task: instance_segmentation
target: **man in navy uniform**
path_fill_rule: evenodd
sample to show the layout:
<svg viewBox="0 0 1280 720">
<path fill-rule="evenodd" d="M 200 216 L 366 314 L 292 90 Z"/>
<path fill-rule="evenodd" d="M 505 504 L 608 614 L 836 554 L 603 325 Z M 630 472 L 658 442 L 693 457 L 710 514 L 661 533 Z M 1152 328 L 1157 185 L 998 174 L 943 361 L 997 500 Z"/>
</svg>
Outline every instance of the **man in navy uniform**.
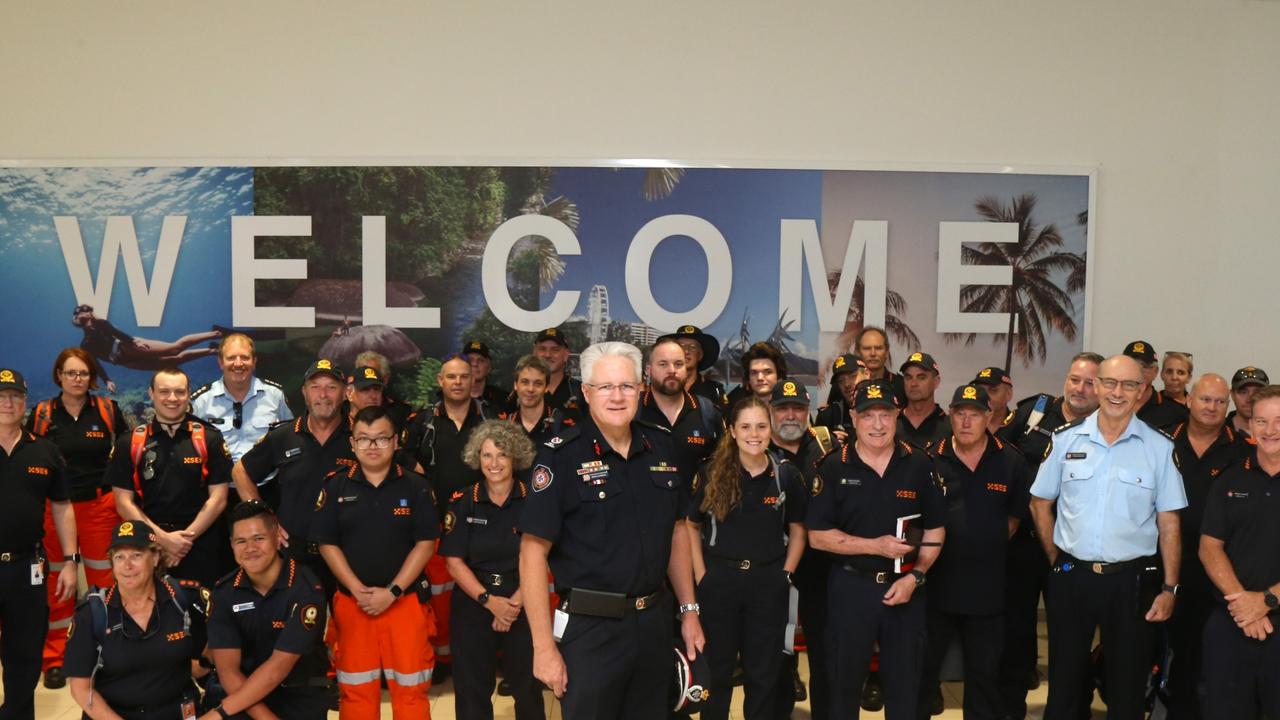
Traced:
<svg viewBox="0 0 1280 720">
<path fill-rule="evenodd" d="M 1187 505 L 1182 479 L 1172 460 L 1173 443 L 1167 436 L 1135 417 L 1138 399 L 1146 385 L 1139 362 L 1122 354 L 1102 362 L 1095 383 L 1101 407 L 1090 416 L 1056 430 L 1032 489 L 1031 507 L 1037 531 L 1052 569 L 1047 586 L 1050 685 L 1045 720 L 1074 720 L 1081 715 L 1091 676 L 1090 650 L 1095 633 L 1101 627 L 1109 717 L 1138 720 L 1144 714 L 1146 680 L 1149 672 L 1152 624 L 1171 617 L 1178 586 L 1181 553 L 1178 511 Z"/>
<path fill-rule="evenodd" d="M 562 699 L 565 720 L 589 718 L 628 718 L 650 720 L 666 716 L 673 647 L 673 603 L 663 581 L 669 579 L 679 605 L 684 650 L 693 658 L 702 651 L 704 641 L 693 587 L 690 534 L 680 518 L 689 503 L 688 490 L 680 480 L 671 441 L 664 431 L 635 421 L 641 384 L 642 357 L 638 349 L 625 343 L 605 342 L 587 348 L 581 355 L 584 394 L 590 413 L 581 424 L 550 440 L 539 449 L 531 475 L 531 490 L 518 529 L 523 533 L 520 562 L 521 587 L 534 644 L 534 675 Z M 546 586 L 549 561 L 562 600 L 553 620 Z"/>
</svg>

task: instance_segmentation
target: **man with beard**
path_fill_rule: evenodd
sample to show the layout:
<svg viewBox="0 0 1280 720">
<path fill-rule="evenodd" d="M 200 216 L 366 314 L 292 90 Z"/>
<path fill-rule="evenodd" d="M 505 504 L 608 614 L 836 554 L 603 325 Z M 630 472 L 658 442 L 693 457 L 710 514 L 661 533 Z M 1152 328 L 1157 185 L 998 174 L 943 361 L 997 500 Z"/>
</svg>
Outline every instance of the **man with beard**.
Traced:
<svg viewBox="0 0 1280 720">
<path fill-rule="evenodd" d="M 705 397 L 715 401 L 722 414 L 728 410 L 728 398 L 723 384 L 708 377 L 707 371 L 714 367 L 720 355 L 720 345 L 718 340 L 695 326 L 687 325 L 681 327 L 672 335 L 685 352 L 686 367 L 689 371 L 685 383 L 685 389 L 695 396 Z"/>
<path fill-rule="evenodd" d="M 547 390 L 552 406 L 575 413 L 579 411 L 582 397 L 582 390 L 579 382 L 568 376 L 567 365 L 571 352 L 566 338 L 559 328 L 548 328 L 543 330 L 535 337 L 532 352 L 547 364 L 551 372 Z"/>
<path fill-rule="evenodd" d="M 507 419 L 519 425 L 536 446 L 559 434 L 562 429 L 576 424 L 577 418 L 550 404 L 546 391 L 550 370 L 545 362 L 533 355 L 525 355 L 519 359 L 515 367 L 514 389 L 510 396 L 511 406 Z"/>
<path fill-rule="evenodd" d="M 1001 662 L 1000 681 L 1003 706 L 1008 717 L 1020 720 L 1026 716 L 1026 693 L 1040 684 L 1037 669 L 1037 636 L 1038 608 L 1048 571 L 1048 561 L 1035 535 L 1033 523 L 1022 523 L 1014 534 L 1006 555 L 1004 649 Z M 1103 357 L 1095 353 L 1083 352 L 1073 357 L 1065 377 L 1062 397 L 1041 394 L 1022 400 L 996 436 L 1019 449 L 1023 454 L 1033 478 L 1048 448 L 1053 430 L 1090 414 L 1098 408 L 1098 402 L 1094 382 Z"/>
<path fill-rule="evenodd" d="M 703 461 L 710 457 L 724 429 L 720 414 L 709 398 L 695 396 L 685 389 L 687 370 L 683 349 L 673 336 L 663 336 L 651 348 L 648 368 L 649 386 L 641 395 L 638 419 L 668 430 L 675 448 L 677 462 L 686 483 L 691 483 L 694 474 Z"/>
<path fill-rule="evenodd" d="M 1186 406 L 1154 390 L 1154 380 L 1159 374 L 1159 365 L 1154 348 L 1147 341 L 1135 341 L 1126 345 L 1123 354 L 1138 362 L 1142 370 L 1142 379 L 1146 384 L 1138 400 L 1137 417 L 1158 429 L 1168 433 L 1186 420 L 1188 412 Z"/>
<path fill-rule="evenodd" d="M 899 416 L 897 438 L 925 450 L 951 432 L 947 416 L 935 399 L 935 395 L 940 383 L 940 373 L 938 363 L 928 353 L 914 352 L 900 368 L 902 374 L 907 403 Z"/>
<path fill-rule="evenodd" d="M 275 427 L 232 468 L 232 475 L 238 494 L 245 500 L 260 499 L 259 483 L 275 498 L 275 510 L 286 557 L 300 562 L 317 575 L 329 596 L 336 587 L 334 577 L 320 555 L 316 544 L 308 541 L 315 503 L 325 476 L 334 469 L 354 467 L 356 459 L 349 442 L 350 430 L 340 405 L 345 386 L 345 374 L 332 360 L 318 359 L 303 374 L 302 393 L 306 411 L 305 415 Z"/>
<path fill-rule="evenodd" d="M 153 529 L 174 577 L 197 581 L 211 587 L 227 569 L 222 548 L 226 538 L 209 532 L 225 507 L 232 463 L 221 434 L 189 413 L 189 379 L 184 372 L 173 367 L 155 371 L 148 391 L 155 411 L 155 419 L 118 438 L 105 477 L 113 487 L 118 513 L 123 520 L 141 521 Z"/>
<path fill-rule="evenodd" d="M 791 578 L 798 593 L 799 622 L 802 626 L 809 660 L 809 685 L 807 694 L 810 700 L 811 716 L 814 720 L 825 720 L 829 717 L 830 687 L 827 670 L 826 635 L 827 611 L 827 577 L 830 567 L 828 555 L 808 547 Z M 775 384 L 771 399 L 771 418 L 772 434 L 770 451 L 777 461 L 789 460 L 800 470 L 812 495 L 817 489 L 817 467 L 822 458 L 835 447 L 833 435 L 827 426 L 810 427 L 808 415 L 810 397 L 804 385 L 790 381 Z M 786 660 L 779 681 L 777 718 L 789 718 L 799 694 L 795 687 L 798 681 L 798 653 Z"/>
<path fill-rule="evenodd" d="M 779 381 L 787 377 L 787 368 L 785 359 L 779 350 L 768 342 L 761 341 L 754 344 L 741 355 L 740 362 L 743 382 L 728 395 L 728 403 L 730 407 L 742 398 L 753 395 L 767 402 L 771 396 L 774 385 Z"/>
<path fill-rule="evenodd" d="M 1050 656 L 1049 690 L 1045 720 L 1075 720 L 1086 708 L 1083 701 L 1092 676 L 1091 645 L 1099 628 L 1105 653 L 1104 672 L 1109 718 L 1137 720 L 1144 714 L 1153 625 L 1171 617 L 1178 588 L 1181 553 L 1178 511 L 1187 505 L 1181 477 L 1172 460 L 1172 441 L 1165 435 L 1136 417 L 1137 401 L 1146 384 L 1138 361 L 1120 354 L 1102 362 L 1094 385 L 1100 400 L 1099 409 L 1086 418 L 1057 430 L 1032 487 L 1031 513 L 1051 568 L 1046 593 Z"/>
<path fill-rule="evenodd" d="M 972 384 L 980 386 L 985 390 L 990 402 L 991 415 L 989 420 L 988 431 L 994 435 L 1003 427 L 1006 420 L 1011 420 L 1014 413 L 1009 409 L 1009 405 L 1012 400 L 1014 389 L 1012 381 L 1009 375 L 1004 369 L 994 366 L 981 369 L 972 381 Z"/>
<path fill-rule="evenodd" d="M 900 407 L 905 407 L 908 402 L 902 376 L 893 374 L 889 368 L 891 354 L 888 336 L 884 329 L 876 326 L 865 326 L 860 331 L 855 342 L 854 353 L 863 360 L 867 369 L 869 379 L 884 380 L 891 385 Z"/>
<path fill-rule="evenodd" d="M 829 428 L 833 431 L 846 434 L 852 429 L 852 416 L 851 412 L 856 385 L 869 377 L 865 364 L 853 354 L 845 354 L 836 358 L 832 366 L 831 381 L 834 392 L 830 402 L 819 410 L 814 421 L 815 425 Z"/>
<path fill-rule="evenodd" d="M 1261 369 L 1253 366 L 1247 366 L 1238 370 L 1233 374 L 1231 384 L 1231 398 L 1235 408 L 1226 418 L 1226 423 L 1244 437 L 1250 437 L 1252 432 L 1251 424 L 1252 414 L 1252 396 L 1259 388 L 1267 386 L 1270 382 L 1267 373 Z"/>
<path fill-rule="evenodd" d="M 1168 717 L 1174 720 L 1201 718 L 1198 688 L 1201 676 L 1202 658 L 1202 632 L 1215 603 L 1215 590 L 1198 556 L 1202 521 L 1211 487 L 1224 470 L 1249 454 L 1249 444 L 1225 422 L 1229 391 L 1227 381 L 1219 375 L 1207 374 L 1200 377 L 1191 387 L 1187 397 L 1189 413 L 1188 422 L 1177 427 L 1172 434 L 1174 443 L 1173 458 L 1183 477 L 1188 505 L 1181 515 L 1182 543 L 1181 585 L 1173 618 L 1169 624 L 1169 639 L 1174 658 L 1167 684 L 1169 695 Z"/>
</svg>

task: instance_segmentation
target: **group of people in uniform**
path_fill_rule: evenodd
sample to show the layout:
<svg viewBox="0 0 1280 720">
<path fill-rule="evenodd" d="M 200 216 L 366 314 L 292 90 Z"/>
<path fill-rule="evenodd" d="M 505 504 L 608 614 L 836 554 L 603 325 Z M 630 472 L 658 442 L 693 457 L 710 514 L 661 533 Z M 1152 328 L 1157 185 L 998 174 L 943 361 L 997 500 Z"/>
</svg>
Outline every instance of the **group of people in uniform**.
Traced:
<svg viewBox="0 0 1280 720">
<path fill-rule="evenodd" d="M 1043 596 L 1049 635 L 1047 719 L 1085 718 L 1097 687 L 1114 718 L 1141 718 L 1156 697 L 1174 718 L 1280 717 L 1273 613 L 1280 609 L 1279 525 L 1267 514 L 1280 464 L 1280 391 L 1259 368 L 1195 376 L 1190 352 L 1157 356 L 1149 341 L 1135 341 L 1110 358 L 1084 351 L 1070 360 L 1061 395 L 1036 394 L 1014 405 L 1014 381 L 1004 368 L 984 367 L 936 403 L 943 371 L 928 352 L 913 352 L 892 372 L 888 333 L 868 326 L 830 369 L 831 396 L 814 416 L 809 392 L 768 342 L 747 347 L 740 357 L 742 385 L 729 392 L 706 373 L 721 355 L 715 337 L 685 325 L 642 351 L 624 342 L 597 343 L 579 353 L 580 382 L 569 376 L 570 342 L 556 327 L 539 332 L 507 389 L 490 383 L 491 351 L 479 340 L 441 361 L 438 399 L 417 411 L 390 395 L 387 359 L 365 352 L 350 370 L 317 358 L 302 373 L 303 413 L 294 417 L 279 386 L 258 377 L 252 338 L 227 331 L 217 349 L 222 378 L 192 393 L 186 374 L 170 366 L 155 371 L 148 389 L 155 417 L 132 429 L 112 399 L 97 394 L 97 362 L 79 347 L 59 353 L 52 374 L 62 393 L 29 407 L 22 373 L 0 368 L 0 657 L 4 670 L 3 718 L 33 718 L 34 685 L 66 686 L 89 718 L 320 718 L 336 703 L 342 718 L 377 718 L 384 685 L 397 717 L 430 717 L 427 689 L 451 674 L 458 718 L 493 718 L 492 692 L 512 695 L 519 720 L 545 718 L 544 687 L 559 699 L 564 718 L 728 717 L 733 687 L 741 683 L 747 720 L 781 720 L 807 695 L 814 719 L 844 719 L 881 706 L 889 719 L 922 720 L 943 710 L 939 683 L 952 645 L 961 649 L 965 718 L 1024 718 L 1028 690 L 1037 684 L 1037 613 Z M 809 686 L 799 682 L 797 647 L 808 652 Z M 92 590 L 74 604 L 80 565 Z"/>
</svg>

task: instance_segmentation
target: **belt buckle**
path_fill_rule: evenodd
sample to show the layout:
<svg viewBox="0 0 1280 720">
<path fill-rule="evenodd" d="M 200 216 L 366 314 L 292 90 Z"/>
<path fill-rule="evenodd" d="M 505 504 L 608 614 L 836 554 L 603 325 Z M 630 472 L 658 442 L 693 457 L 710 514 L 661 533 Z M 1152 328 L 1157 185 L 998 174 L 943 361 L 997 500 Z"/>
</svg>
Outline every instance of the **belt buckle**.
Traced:
<svg viewBox="0 0 1280 720">
<path fill-rule="evenodd" d="M 491 584 L 495 587 L 501 587 L 503 583 L 502 575 L 498 574 L 491 574 L 489 577 Z"/>
<path fill-rule="evenodd" d="M 751 567 L 751 562 L 749 559 L 745 559 L 738 562 L 738 570 L 749 570 Z"/>
<path fill-rule="evenodd" d="M 875 582 L 878 584 L 884 584 L 887 582 L 887 578 L 888 572 L 877 572 L 875 576 Z"/>
<path fill-rule="evenodd" d="M 13 553 L 0 553 L 0 562 L 10 562 L 13 558 Z"/>
<path fill-rule="evenodd" d="M 647 608 L 650 600 L 649 596 L 645 596 L 643 597 L 639 597 L 635 599 L 635 610 L 643 610 Z"/>
<path fill-rule="evenodd" d="M 1105 563 L 1099 562 L 1094 562 L 1091 566 L 1092 571 L 1096 574 L 1103 575 L 1103 570 Z"/>
</svg>

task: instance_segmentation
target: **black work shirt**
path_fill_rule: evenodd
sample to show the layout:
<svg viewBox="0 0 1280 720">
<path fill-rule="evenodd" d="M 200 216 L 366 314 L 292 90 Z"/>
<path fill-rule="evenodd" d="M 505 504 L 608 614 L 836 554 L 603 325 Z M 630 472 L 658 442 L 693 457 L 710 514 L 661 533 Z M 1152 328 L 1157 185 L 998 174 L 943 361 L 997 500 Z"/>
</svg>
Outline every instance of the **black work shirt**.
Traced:
<svg viewBox="0 0 1280 720">
<path fill-rule="evenodd" d="M 693 476 L 699 466 L 711 456 L 720 437 L 723 433 L 723 422 L 718 411 L 711 405 L 702 405 L 708 402 L 706 398 L 696 398 L 687 391 L 683 392 L 682 406 L 674 423 L 669 421 L 666 414 L 658 406 L 651 389 L 647 389 L 641 396 L 637 419 L 669 430 L 676 454 L 676 463 L 681 469 L 682 479 L 692 487 Z"/>
<path fill-rule="evenodd" d="M 540 420 L 531 428 L 525 427 L 518 407 L 507 414 L 506 418 L 522 430 L 536 446 L 546 442 L 566 429 L 575 426 L 577 422 L 576 418 L 566 416 L 561 409 L 553 407 L 549 401 L 543 403 L 543 411 Z"/>
<path fill-rule="evenodd" d="M 200 455 L 192 440 L 189 424 L 201 422 L 189 415 L 179 426 L 172 437 L 154 421 L 149 425 L 145 447 L 147 451 L 136 470 L 142 494 L 136 500 L 143 513 L 156 523 L 170 526 L 161 529 L 185 528 L 197 515 L 208 498 L 208 486 L 228 483 L 232 464 L 229 453 L 218 430 L 206 425 L 204 431 L 207 450 L 207 477 L 203 475 Z M 106 476 L 112 487 L 136 492 L 131 446 L 133 433 L 124 433 L 117 440 Z M 145 472 L 150 465 L 155 474 L 148 479 Z"/>
<path fill-rule="evenodd" d="M 896 438 L 905 441 L 919 449 L 925 450 L 937 442 L 951 434 L 951 426 L 947 415 L 940 406 L 935 403 L 934 409 L 918 426 L 914 426 L 907 417 L 905 409 L 899 413 Z"/>
<path fill-rule="evenodd" d="M 1171 435 L 1174 441 L 1173 460 L 1182 476 L 1188 504 L 1180 513 L 1180 527 L 1182 542 L 1181 582 L 1186 588 L 1211 593 L 1213 587 L 1199 559 L 1198 553 L 1202 522 L 1209 493 L 1217 477 L 1228 467 L 1242 460 L 1251 453 L 1251 446 L 1229 424 L 1225 424 L 1217 437 L 1201 457 L 1197 455 L 1189 440 L 1187 426 L 1183 424 L 1175 428 Z"/>
<path fill-rule="evenodd" d="M 208 626 L 208 646 L 210 650 L 237 649 L 241 651 L 240 670 L 246 678 L 269 659 L 276 650 L 301 656 L 282 683 L 286 685 L 300 685 L 311 679 L 324 678 L 329 665 L 323 640 L 325 626 L 326 598 L 321 586 L 311 569 L 293 560 L 283 558 L 277 581 L 265 595 L 259 594 L 245 570 L 238 569 L 219 580 L 214 589 Z"/>
<path fill-rule="evenodd" d="M 662 585 L 670 558 L 673 531 L 688 503 L 688 492 L 680 478 L 671 441 L 665 431 L 632 421 L 629 454 L 624 458 L 609 445 L 590 418 L 540 447 L 530 477 L 530 493 L 517 530 L 552 542 L 548 559 L 558 587 L 623 593 L 634 596 L 651 594 Z"/>
<path fill-rule="evenodd" d="M 46 501 L 68 501 L 70 489 L 63 459 L 53 442 L 23 430 L 12 451 L 7 453 L 0 447 L 0 525 L 0 552 L 19 554 L 25 556 L 34 555 L 37 546 L 44 536 L 44 520 Z"/>
<path fill-rule="evenodd" d="M 841 430 L 851 433 L 853 432 L 852 417 L 849 408 L 844 399 L 840 398 L 833 401 L 829 404 L 820 408 L 814 419 L 813 425 L 827 427 L 833 430 Z"/>
<path fill-rule="evenodd" d="M 829 450 L 823 450 L 823 443 L 818 440 L 817 435 L 818 431 L 813 427 L 809 427 L 801 438 L 798 450 L 794 453 L 770 440 L 769 450 L 777 459 L 789 461 L 800 471 L 810 495 L 816 494 L 818 488 L 817 475 L 819 465 Z M 840 444 L 834 434 L 830 434 L 830 440 L 831 450 L 839 450 Z"/>
<path fill-rule="evenodd" d="M 174 703 L 175 707 L 185 697 L 195 697 L 191 677 L 191 660 L 198 658 L 206 645 L 207 591 L 195 582 L 167 579 L 155 581 L 153 612 L 145 628 L 140 627 L 123 607 L 118 588 L 112 587 L 106 594 L 106 623 L 96 638 L 90 598 L 80 602 L 68 632 L 64 668 L 66 677 L 90 678 L 98 659 L 98 646 L 101 641 L 103 666 L 94 676 L 94 689 L 116 711 Z M 184 631 L 184 612 L 190 626 Z"/>
<path fill-rule="evenodd" d="M 1137 417 L 1157 429 L 1170 433 L 1180 424 L 1188 421 L 1189 413 L 1187 406 L 1166 396 L 1161 392 L 1153 391 L 1145 404 L 1136 413 Z"/>
<path fill-rule="evenodd" d="M 50 440 L 57 446 L 66 463 L 66 473 L 73 499 L 91 499 L 96 496 L 95 491 L 106 486 L 104 475 L 114 442 L 119 435 L 127 435 L 130 429 L 117 404 L 104 398 L 90 395 L 77 418 L 73 418 L 63 405 L 60 396 L 44 401 L 50 404 L 49 425 L 40 433 L 36 427 L 37 412 L 33 410 L 28 416 L 25 428 Z M 112 419 L 111 428 L 106 421 L 104 414 Z"/>
<path fill-rule="evenodd" d="M 1212 486 L 1207 500 L 1201 528 L 1203 534 L 1223 541 L 1225 552 L 1239 581 L 1246 591 L 1262 591 L 1280 582 L 1280 524 L 1280 475 L 1270 476 L 1261 468 L 1255 448 L 1250 450 L 1242 462 L 1233 465 L 1222 472 Z"/>
<path fill-rule="evenodd" d="M 341 550 L 355 575 L 367 587 L 386 587 L 392 583 L 417 542 L 439 538 L 439 519 L 428 483 L 422 476 L 393 463 L 385 479 L 376 487 L 368 482 L 359 466 L 329 474 L 316 502 L 316 516 L 312 522 L 310 540 L 319 544 L 334 545 Z"/>
<path fill-rule="evenodd" d="M 555 390 L 547 393 L 550 401 L 553 406 L 574 414 L 580 413 L 581 409 L 583 394 L 580 381 L 573 379 L 566 374 Z"/>
<path fill-rule="evenodd" d="M 517 529 L 517 524 L 524 509 L 529 491 L 526 483 L 515 481 L 503 505 L 498 505 L 490 499 L 486 482 L 482 481 L 453 495 L 443 523 L 444 533 L 438 551 L 440 555 L 461 558 L 475 574 L 515 575 L 518 571 L 520 539 Z M 509 598 L 518 587 L 518 581 L 492 588 L 495 593 Z"/>
<path fill-rule="evenodd" d="M 437 500 L 437 517 L 442 516 L 449 498 L 454 492 L 480 481 L 482 476 L 479 470 L 469 466 L 463 461 L 462 453 L 473 429 L 485 419 L 478 402 L 471 400 L 461 428 L 448 415 L 442 401 L 413 415 L 405 432 L 406 441 L 405 448 L 421 466 Z"/>
<path fill-rule="evenodd" d="M 782 563 L 786 556 L 788 535 L 791 523 L 803 523 L 805 506 L 808 494 L 805 482 L 798 468 L 788 462 L 771 461 L 762 473 L 752 477 L 744 468 L 739 472 L 740 502 L 728 512 L 723 520 L 717 520 L 711 512 L 702 510 L 708 476 L 708 467 L 704 465 L 695 476 L 694 489 L 687 518 L 700 526 L 703 553 L 710 563 L 716 558 L 728 560 L 750 560 L 753 564 Z"/>
<path fill-rule="evenodd" d="M 729 408 L 727 395 L 723 384 L 718 381 L 708 378 L 705 373 L 698 373 L 694 383 L 687 389 L 690 393 L 696 396 L 709 399 L 716 405 L 723 415 L 727 414 Z"/>
<path fill-rule="evenodd" d="M 945 526 L 945 510 L 943 492 L 936 479 L 933 464 L 925 453 L 897 440 L 893 454 L 883 476 L 864 463 L 851 443 L 828 455 L 819 467 L 819 491 L 811 497 L 806 515 L 806 526 L 810 531 L 837 530 L 856 537 L 871 538 L 897 534 L 897 519 L 917 514 L 922 516 L 912 521 L 927 530 Z M 838 556 L 838 560 L 865 571 L 877 572 L 893 570 L 893 560 L 878 555 Z"/>
<path fill-rule="evenodd" d="M 350 429 L 344 416 L 322 446 L 308 427 L 305 415 L 276 426 L 242 457 L 241 464 L 254 484 L 262 483 L 273 471 L 277 474 L 268 484 L 275 484 L 279 493 L 264 493 L 264 497 L 279 495 L 276 510 L 279 521 L 291 538 L 289 555 L 295 557 L 305 548 L 314 516 L 315 504 L 326 475 L 336 470 L 353 468 L 356 463 L 350 440 Z"/>
<path fill-rule="evenodd" d="M 995 436 L 1018 449 L 1023 455 L 1033 479 L 1041 463 L 1045 457 L 1055 430 L 1068 423 L 1062 411 L 1066 399 L 1047 395 L 1036 395 L 1023 400 L 1005 420 L 1003 425 Z M 1033 427 L 1030 418 L 1041 396 L 1046 399 L 1040 420 Z"/>
<path fill-rule="evenodd" d="M 1024 523 L 1029 520 L 1029 489 L 1031 481 L 1026 462 L 1020 452 L 989 434 L 986 447 L 975 469 L 971 470 L 955 453 L 953 438 L 942 439 L 929 453 L 946 490 L 946 542 L 937 560 L 929 570 L 929 605 L 944 612 L 967 615 L 994 615 L 1002 612 L 1004 604 L 1005 562 L 1008 542 L 1008 518 L 1015 518 Z"/>
</svg>

